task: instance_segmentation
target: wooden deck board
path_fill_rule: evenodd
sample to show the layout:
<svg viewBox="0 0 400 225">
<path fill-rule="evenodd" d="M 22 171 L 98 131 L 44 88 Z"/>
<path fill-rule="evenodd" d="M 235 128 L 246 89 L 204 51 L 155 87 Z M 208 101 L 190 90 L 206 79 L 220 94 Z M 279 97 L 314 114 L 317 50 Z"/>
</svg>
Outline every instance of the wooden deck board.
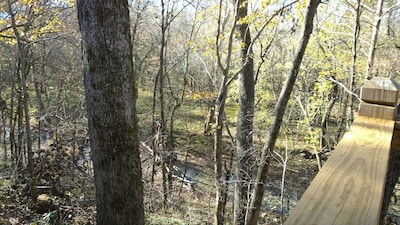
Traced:
<svg viewBox="0 0 400 225">
<path fill-rule="evenodd" d="M 375 225 L 379 224 L 381 209 L 385 186 L 392 137 L 394 126 L 394 121 L 363 117 L 356 118 L 351 127 L 350 131 L 346 133 L 333 152 L 293 210 L 284 224 L 290 225 Z"/>
</svg>

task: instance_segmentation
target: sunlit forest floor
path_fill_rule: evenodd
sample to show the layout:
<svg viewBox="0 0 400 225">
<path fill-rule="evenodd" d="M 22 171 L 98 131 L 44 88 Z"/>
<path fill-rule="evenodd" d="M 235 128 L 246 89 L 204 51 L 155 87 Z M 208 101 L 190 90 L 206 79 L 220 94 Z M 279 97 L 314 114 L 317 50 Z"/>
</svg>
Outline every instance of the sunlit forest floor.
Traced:
<svg viewBox="0 0 400 225">
<path fill-rule="evenodd" d="M 31 199 L 27 176 L 26 168 L 20 170 L 2 165 L 0 185 L 0 224 L 10 224 L 14 225 L 19 224 L 94 224 L 95 215 L 93 177 L 85 171 L 85 168 L 77 165 L 69 153 L 67 152 L 68 148 L 58 148 L 54 146 L 50 146 L 35 157 L 34 163 L 38 195 L 39 195 L 36 203 Z"/>
<path fill-rule="evenodd" d="M 80 163 L 77 155 L 75 161 L 68 152 L 69 148 L 50 146 L 35 158 L 35 170 L 38 184 L 39 200 L 35 204 L 29 196 L 28 181 L 23 175 L 24 171 L 16 172 L 15 168 L 5 168 L 2 164 L 0 190 L 0 224 L 95 224 L 95 211 L 94 192 L 92 172 L 86 165 Z M 141 144 L 143 169 L 145 185 L 145 201 L 147 224 L 212 224 L 213 218 L 214 196 L 212 148 L 203 142 L 212 142 L 212 137 L 192 136 L 194 146 L 181 146 L 181 151 L 178 155 L 175 172 L 179 170 L 185 174 L 185 180 L 175 177 L 173 184 L 173 191 L 169 193 L 168 207 L 164 208 L 163 203 L 163 193 L 161 181 L 161 170 L 157 168 L 154 185 L 151 184 L 151 178 L 152 158 L 147 149 Z M 281 188 L 281 172 L 282 168 L 277 162 L 272 165 L 270 177 L 267 186 L 266 199 L 263 206 L 262 221 L 266 224 L 280 224 L 281 216 L 285 217 L 304 191 L 317 171 L 317 166 L 314 159 L 305 159 L 303 154 L 298 154 L 293 162 L 289 167 L 285 181 L 285 190 L 283 203 L 280 198 Z M 233 186 L 233 181 L 229 187 L 229 196 L 226 217 L 231 218 L 232 211 L 231 207 Z M 204 148 L 194 148 L 199 144 L 204 145 Z"/>
<path fill-rule="evenodd" d="M 66 152 L 67 148 L 61 149 L 52 148 L 47 150 L 40 159 L 35 161 L 35 165 L 38 181 L 39 201 L 35 204 L 30 198 L 26 179 L 14 170 L 5 168 L 1 169 L 0 198 L 0 224 L 88 224 L 95 224 L 95 212 L 93 179 L 90 171 L 84 166 L 76 164 Z M 157 171 L 154 184 L 148 180 L 151 176 L 149 164 L 147 162 L 149 155 L 142 145 L 142 157 L 144 177 L 146 183 L 145 200 L 147 224 L 212 224 L 214 202 L 213 171 L 212 154 L 187 147 L 178 158 L 177 168 L 181 168 L 185 172 L 186 182 L 179 178 L 174 179 L 173 192 L 169 193 L 168 209 L 163 207 L 161 177 L 160 171 Z M 317 172 L 317 166 L 314 159 L 303 153 L 292 154 L 292 162 L 288 166 L 283 202 L 280 197 L 281 189 L 281 174 L 282 167 L 277 163 L 273 163 L 267 186 L 267 190 L 261 216 L 261 224 L 281 224 L 281 219 L 285 219 Z M 383 219 L 382 224 L 400 224 L 399 212 L 400 208 L 400 185 L 398 181 L 400 158 L 399 152 L 394 152 L 392 157 L 391 172 L 388 177 L 387 193 L 389 193 L 385 200 L 388 205 L 387 215 Z M 231 192 L 228 201 L 226 217 L 231 219 L 231 196 Z M 229 191 L 233 192 L 233 186 L 230 186 Z"/>
<path fill-rule="evenodd" d="M 39 197 L 36 202 L 32 201 L 28 186 L 28 173 L 25 167 L 11 167 L 9 162 L 0 161 L 0 225 L 34 224 L 53 225 L 65 225 L 69 224 L 80 225 L 96 224 L 95 219 L 96 210 L 94 197 L 93 174 L 90 158 L 90 147 L 87 142 L 86 134 L 80 136 L 81 141 L 76 146 L 70 142 L 71 138 L 65 133 L 55 142 L 51 140 L 44 140 L 44 144 L 36 147 L 34 159 L 35 175 Z M 154 157 L 150 147 L 152 135 L 150 131 L 151 119 L 149 110 L 151 102 L 146 96 L 142 96 L 138 114 L 140 130 L 140 144 L 143 175 L 145 186 L 144 199 L 147 225 L 178 224 L 213 224 L 215 199 L 214 192 L 213 136 L 203 136 L 203 126 L 207 110 L 198 110 L 205 107 L 193 106 L 193 102 L 182 106 L 175 122 L 175 151 L 177 155 L 177 160 L 170 171 L 174 177 L 172 187 L 167 193 L 168 199 L 166 206 L 163 200 L 162 174 L 159 159 L 156 159 L 154 181 L 152 183 L 152 177 Z M 282 173 L 283 167 L 279 162 L 278 158 L 272 161 L 266 187 L 266 191 L 260 220 L 260 224 L 280 224 L 284 221 L 314 177 L 318 171 L 318 167 L 315 157 L 304 148 L 301 142 L 288 150 L 289 156 L 285 178 L 282 186 Z M 400 224 L 400 152 L 393 152 L 387 182 L 382 221 L 384 225 Z M 229 185 L 226 209 L 227 225 L 232 217 L 232 201 L 234 176 L 227 181 Z M 227 163 L 227 169 L 231 169 L 230 162 L 234 148 L 226 134 L 225 159 Z M 321 155 L 322 163 L 329 157 L 330 152 L 326 152 Z M 283 156 L 286 151 L 279 146 L 276 150 Z M 0 148 L 0 156 L 4 156 L 4 149 Z M 256 145 L 261 145 L 260 141 L 256 141 Z M 283 199 L 281 197 L 283 186 Z M 232 128 L 235 122 L 231 122 Z"/>
</svg>

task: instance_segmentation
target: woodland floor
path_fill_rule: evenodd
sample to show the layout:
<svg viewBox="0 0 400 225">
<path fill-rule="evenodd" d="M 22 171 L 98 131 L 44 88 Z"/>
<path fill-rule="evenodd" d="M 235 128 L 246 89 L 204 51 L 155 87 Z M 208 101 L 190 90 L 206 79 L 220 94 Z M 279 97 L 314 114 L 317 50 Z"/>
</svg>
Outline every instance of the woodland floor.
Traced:
<svg viewBox="0 0 400 225">
<path fill-rule="evenodd" d="M 35 152 L 35 175 L 37 179 L 38 191 L 41 196 L 41 201 L 34 203 L 29 196 L 27 173 L 24 168 L 18 169 L 2 161 L 4 151 L 0 148 L 0 225 L 34 224 L 43 225 L 86 225 L 95 224 L 95 209 L 93 179 L 88 146 L 85 146 L 86 135 L 84 131 L 80 136 L 81 141 L 74 150 L 71 143 L 71 134 L 66 134 L 58 143 L 50 142 L 40 147 L 40 151 Z M 203 122 L 207 114 L 206 110 L 198 110 L 200 104 L 194 107 L 194 103 L 187 104 L 181 109 L 182 115 L 177 116 L 175 149 L 177 154 L 177 161 L 171 171 L 175 176 L 172 189 L 168 193 L 168 206 L 166 210 L 163 206 L 163 192 L 161 182 L 161 170 L 158 163 L 153 184 L 151 177 L 153 159 L 152 152 L 149 148 L 151 118 L 148 110 L 151 106 L 151 96 L 143 95 L 140 108 L 144 111 L 138 113 L 141 128 L 141 155 L 145 193 L 144 199 L 147 225 L 177 224 L 194 225 L 212 224 L 214 203 L 213 162 L 213 137 L 203 135 Z M 285 180 L 283 202 L 281 197 L 282 166 L 275 159 L 270 167 L 262 213 L 260 220 L 261 224 L 281 224 L 295 205 L 318 171 L 317 162 L 308 152 L 298 146 L 294 146 L 290 153 Z M 393 152 L 391 160 L 382 219 L 384 225 L 400 224 L 400 152 Z M 227 222 L 232 216 L 232 200 L 233 182 L 227 181 L 230 183 L 226 214 Z M 229 169 L 230 153 L 234 148 L 226 136 L 226 152 L 225 157 Z M 326 153 L 320 157 L 324 160 L 330 155 Z M 283 156 L 284 150 L 277 148 Z"/>
<path fill-rule="evenodd" d="M 57 148 L 53 147 L 44 151 L 35 159 L 35 166 L 38 179 L 38 190 L 44 199 L 42 203 L 33 203 L 28 195 L 27 180 L 10 168 L 3 167 L 0 176 L 0 224 L 9 224 L 13 225 L 22 224 L 95 224 L 95 211 L 92 178 L 91 174 L 82 164 L 78 165 L 77 160 L 73 160 L 67 148 Z M 214 192 L 212 179 L 213 165 L 211 150 L 196 150 L 189 146 L 181 147 L 175 172 L 177 176 L 183 171 L 186 180 L 175 179 L 173 190 L 169 196 L 169 210 L 162 209 L 162 190 L 160 182 L 160 170 L 156 175 L 154 184 L 150 186 L 151 154 L 142 142 L 142 158 L 144 177 L 146 183 L 145 200 L 147 224 L 211 224 L 213 216 Z M 308 158 L 309 155 L 298 151 L 292 153 L 286 176 L 283 204 L 280 200 L 282 167 L 278 163 L 274 163 L 271 168 L 262 215 L 261 224 L 281 224 L 282 216 L 284 220 L 289 212 L 294 206 L 317 172 L 317 165 L 315 159 Z M 383 211 L 383 224 L 400 224 L 400 184 L 399 180 L 400 168 L 400 152 L 393 152 L 392 157 L 385 201 L 387 205 Z M 212 141 L 211 137 L 193 137 L 195 141 L 203 142 Z M 228 202 L 226 217 L 231 218 L 230 206 Z"/>
</svg>

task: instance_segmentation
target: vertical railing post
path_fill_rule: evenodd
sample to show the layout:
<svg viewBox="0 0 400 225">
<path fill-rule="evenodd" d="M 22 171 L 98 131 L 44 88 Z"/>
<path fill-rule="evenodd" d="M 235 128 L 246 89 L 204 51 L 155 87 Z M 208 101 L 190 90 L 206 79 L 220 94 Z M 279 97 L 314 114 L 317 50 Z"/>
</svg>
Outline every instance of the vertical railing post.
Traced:
<svg viewBox="0 0 400 225">
<path fill-rule="evenodd" d="M 398 93 L 400 89 L 400 85 L 395 81 L 391 78 L 375 77 L 365 83 L 361 88 L 361 94 L 360 92 L 361 100 L 358 115 L 383 119 L 390 120 L 395 120 L 397 112 L 398 104 Z"/>
</svg>

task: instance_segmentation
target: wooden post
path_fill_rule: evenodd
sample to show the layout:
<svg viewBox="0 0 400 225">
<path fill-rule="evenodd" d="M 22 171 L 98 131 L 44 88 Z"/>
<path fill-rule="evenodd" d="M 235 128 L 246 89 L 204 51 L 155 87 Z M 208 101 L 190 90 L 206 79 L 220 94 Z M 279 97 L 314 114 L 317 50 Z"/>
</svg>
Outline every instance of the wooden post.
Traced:
<svg viewBox="0 0 400 225">
<path fill-rule="evenodd" d="M 398 107 L 398 94 L 400 87 L 397 82 L 390 78 L 375 77 L 370 80 L 364 84 L 361 88 L 361 101 L 359 110 L 358 114 L 361 116 L 373 117 L 378 118 L 392 120 L 396 120 L 395 124 L 392 141 L 391 148 L 394 150 L 400 150 L 400 117 Z"/>
<path fill-rule="evenodd" d="M 358 114 L 360 116 L 364 116 L 377 118 L 391 120 L 395 120 L 397 112 L 398 104 L 398 93 L 400 89 L 400 85 L 395 81 L 391 78 L 375 77 L 365 83 L 361 88 L 361 101 Z"/>
<path fill-rule="evenodd" d="M 358 114 L 350 128 L 344 135 L 329 158 L 316 176 L 286 220 L 284 225 L 308 225 L 313 224 L 318 225 L 322 224 L 337 225 L 378 225 L 380 221 L 390 153 L 393 148 L 395 120 L 397 114 L 399 85 L 393 80 L 389 78 L 374 78 L 366 83 L 361 89 L 361 102 Z"/>
</svg>

